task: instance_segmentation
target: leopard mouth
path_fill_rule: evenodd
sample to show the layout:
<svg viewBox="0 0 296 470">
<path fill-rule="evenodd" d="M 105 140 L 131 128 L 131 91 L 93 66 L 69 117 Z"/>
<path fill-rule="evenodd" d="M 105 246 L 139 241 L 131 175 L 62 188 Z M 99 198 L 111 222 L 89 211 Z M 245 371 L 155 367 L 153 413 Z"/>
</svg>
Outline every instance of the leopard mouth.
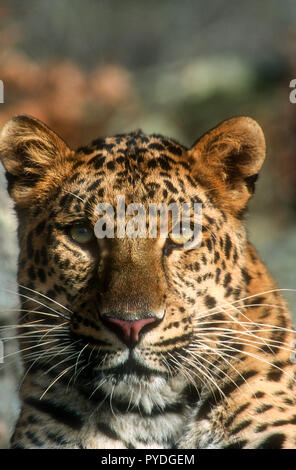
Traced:
<svg viewBox="0 0 296 470">
<path fill-rule="evenodd" d="M 136 376 L 144 379 L 148 379 L 155 375 L 167 378 L 168 374 L 165 372 L 160 370 L 153 367 L 148 366 L 142 363 L 134 356 L 133 352 L 130 352 L 128 357 L 123 363 L 116 366 L 107 368 L 100 371 L 105 375 L 116 376 L 116 380 L 121 380 L 130 376 Z"/>
<path fill-rule="evenodd" d="M 71 334 L 73 344 L 75 348 L 79 353 L 80 362 L 84 364 L 84 370 L 80 375 L 95 378 L 99 375 L 116 377 L 119 381 L 124 377 L 129 377 L 133 376 L 141 378 L 147 378 L 154 376 L 168 377 L 168 373 L 164 370 L 161 370 L 161 364 L 159 368 L 149 364 L 141 357 L 141 352 L 134 348 L 123 347 L 122 349 L 113 351 L 108 343 L 103 343 L 104 348 L 97 347 L 95 351 L 92 348 L 93 345 L 100 346 L 97 340 L 85 336 L 74 333 Z M 117 357 L 113 357 L 119 352 L 120 353 Z"/>
</svg>

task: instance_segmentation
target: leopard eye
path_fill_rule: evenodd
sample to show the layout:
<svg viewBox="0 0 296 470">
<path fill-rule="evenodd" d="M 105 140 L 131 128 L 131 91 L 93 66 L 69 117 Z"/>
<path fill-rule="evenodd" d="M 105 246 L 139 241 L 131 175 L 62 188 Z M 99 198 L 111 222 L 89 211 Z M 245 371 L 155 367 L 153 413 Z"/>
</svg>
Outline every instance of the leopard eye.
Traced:
<svg viewBox="0 0 296 470">
<path fill-rule="evenodd" d="M 169 236 L 172 242 L 178 245 L 183 245 L 188 242 L 192 238 L 193 234 L 191 228 L 185 227 L 186 228 L 183 227 L 181 231 L 181 233 L 174 233 L 174 231 L 171 232 L 170 231 Z"/>
<path fill-rule="evenodd" d="M 82 244 L 86 244 L 90 242 L 94 239 L 94 235 L 93 230 L 86 226 L 80 225 L 82 226 L 74 226 L 70 228 L 70 235 L 73 240 L 77 243 Z"/>
</svg>

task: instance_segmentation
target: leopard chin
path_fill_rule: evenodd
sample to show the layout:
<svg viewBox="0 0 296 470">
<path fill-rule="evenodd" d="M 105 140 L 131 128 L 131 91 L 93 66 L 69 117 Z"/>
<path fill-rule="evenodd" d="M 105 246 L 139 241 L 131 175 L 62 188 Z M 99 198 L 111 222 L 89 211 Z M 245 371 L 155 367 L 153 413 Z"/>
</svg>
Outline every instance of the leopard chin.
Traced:
<svg viewBox="0 0 296 470">
<path fill-rule="evenodd" d="M 95 391 L 93 395 L 98 394 L 102 400 L 106 397 L 116 402 L 116 409 L 120 408 L 122 411 L 127 412 L 134 408 L 139 408 L 148 415 L 152 412 L 153 408 L 156 407 L 165 410 L 167 406 L 177 402 L 178 398 L 184 389 L 184 379 L 181 374 L 174 377 L 170 377 L 163 373 L 144 368 L 138 374 L 138 364 L 134 369 L 127 372 L 125 368 L 119 369 L 116 374 L 102 373 L 100 378 L 94 382 Z"/>
</svg>

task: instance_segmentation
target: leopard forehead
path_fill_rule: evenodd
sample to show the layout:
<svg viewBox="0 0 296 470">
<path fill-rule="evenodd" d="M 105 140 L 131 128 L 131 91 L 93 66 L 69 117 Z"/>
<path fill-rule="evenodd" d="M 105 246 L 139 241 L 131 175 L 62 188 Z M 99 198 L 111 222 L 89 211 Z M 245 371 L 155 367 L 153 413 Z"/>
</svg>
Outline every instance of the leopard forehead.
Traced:
<svg viewBox="0 0 296 470">
<path fill-rule="evenodd" d="M 186 148 L 178 143 L 174 140 L 158 134 L 147 135 L 140 130 L 125 134 L 118 134 L 112 137 L 103 137 L 93 140 L 90 145 L 79 148 L 77 151 L 88 155 L 94 152 L 101 151 L 105 152 L 105 156 L 108 152 L 112 156 L 116 152 L 124 151 L 124 154 L 129 154 L 132 160 L 137 160 L 140 154 L 143 154 L 149 150 L 152 154 L 156 151 L 159 153 L 163 152 L 172 154 L 174 156 L 181 156 Z"/>
<path fill-rule="evenodd" d="M 125 196 L 125 204 L 132 203 L 140 203 L 146 206 L 151 202 L 158 203 L 199 203 L 205 207 L 212 206 L 211 198 L 205 194 L 205 189 L 196 175 L 192 175 L 191 159 L 186 148 L 172 139 L 157 134 L 147 135 L 139 130 L 131 133 L 96 139 L 90 145 L 78 148 L 75 154 L 70 156 L 66 166 L 61 172 L 62 176 L 58 185 L 55 180 L 56 168 L 52 169 L 41 183 L 40 191 L 45 190 L 53 204 L 53 208 L 57 207 L 56 200 L 60 201 L 58 205 L 65 212 L 86 212 L 95 224 L 95 218 L 91 216 L 97 203 L 105 202 L 111 203 L 115 209 L 118 196 Z"/>
<path fill-rule="evenodd" d="M 145 190 L 146 194 L 153 198 L 155 190 L 161 188 L 152 182 L 158 179 L 163 181 L 162 197 L 166 198 L 168 193 L 177 194 L 178 190 L 173 183 L 177 178 L 184 192 L 184 185 L 181 181 L 185 174 L 190 181 L 190 165 L 185 147 L 172 140 L 159 135 L 145 135 L 141 130 L 132 133 L 97 139 L 89 146 L 79 148 L 76 154 L 77 159 L 71 170 L 71 182 L 79 180 L 81 185 L 84 181 L 80 176 L 82 171 L 87 171 L 86 180 L 97 179 L 94 183 L 87 187 L 87 192 L 92 192 L 100 187 L 108 185 L 113 190 L 108 192 L 114 194 L 119 191 L 125 191 L 128 187 L 133 197 Z M 195 187 L 197 184 L 191 181 Z"/>
</svg>

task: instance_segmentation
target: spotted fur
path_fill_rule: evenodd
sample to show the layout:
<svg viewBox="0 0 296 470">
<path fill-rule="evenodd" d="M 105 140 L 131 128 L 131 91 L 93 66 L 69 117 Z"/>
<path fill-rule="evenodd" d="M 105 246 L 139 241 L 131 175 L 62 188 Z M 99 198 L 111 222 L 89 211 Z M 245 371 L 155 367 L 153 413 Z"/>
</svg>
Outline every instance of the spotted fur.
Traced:
<svg viewBox="0 0 296 470">
<path fill-rule="evenodd" d="M 247 240 L 244 225 L 244 213 L 265 156 L 264 136 L 258 124 L 249 118 L 231 118 L 203 136 L 189 149 L 162 135 L 146 135 L 140 131 L 98 139 L 74 152 L 53 132 L 38 120 L 25 116 L 16 116 L 5 125 L 0 134 L 0 152 L 7 176 L 9 192 L 14 201 L 19 223 L 19 262 L 18 277 L 21 306 L 19 333 L 25 372 L 21 390 L 22 409 L 11 442 L 15 448 L 296 448 L 295 367 L 291 361 L 293 334 L 289 312 L 281 295 L 253 247 Z M 96 222 L 95 206 L 102 201 L 116 205 L 116 195 L 124 195 L 127 203 L 140 202 L 146 206 L 151 202 L 200 202 L 203 208 L 202 244 L 198 249 L 188 249 L 175 244 L 169 239 L 121 239 L 95 240 L 83 246 L 71 239 L 69 231 L 73 225 L 83 223 L 93 228 Z M 126 345 L 117 331 L 105 322 L 111 316 L 121 320 L 130 321 L 154 317 L 153 326 L 145 329 L 136 345 Z"/>
</svg>

